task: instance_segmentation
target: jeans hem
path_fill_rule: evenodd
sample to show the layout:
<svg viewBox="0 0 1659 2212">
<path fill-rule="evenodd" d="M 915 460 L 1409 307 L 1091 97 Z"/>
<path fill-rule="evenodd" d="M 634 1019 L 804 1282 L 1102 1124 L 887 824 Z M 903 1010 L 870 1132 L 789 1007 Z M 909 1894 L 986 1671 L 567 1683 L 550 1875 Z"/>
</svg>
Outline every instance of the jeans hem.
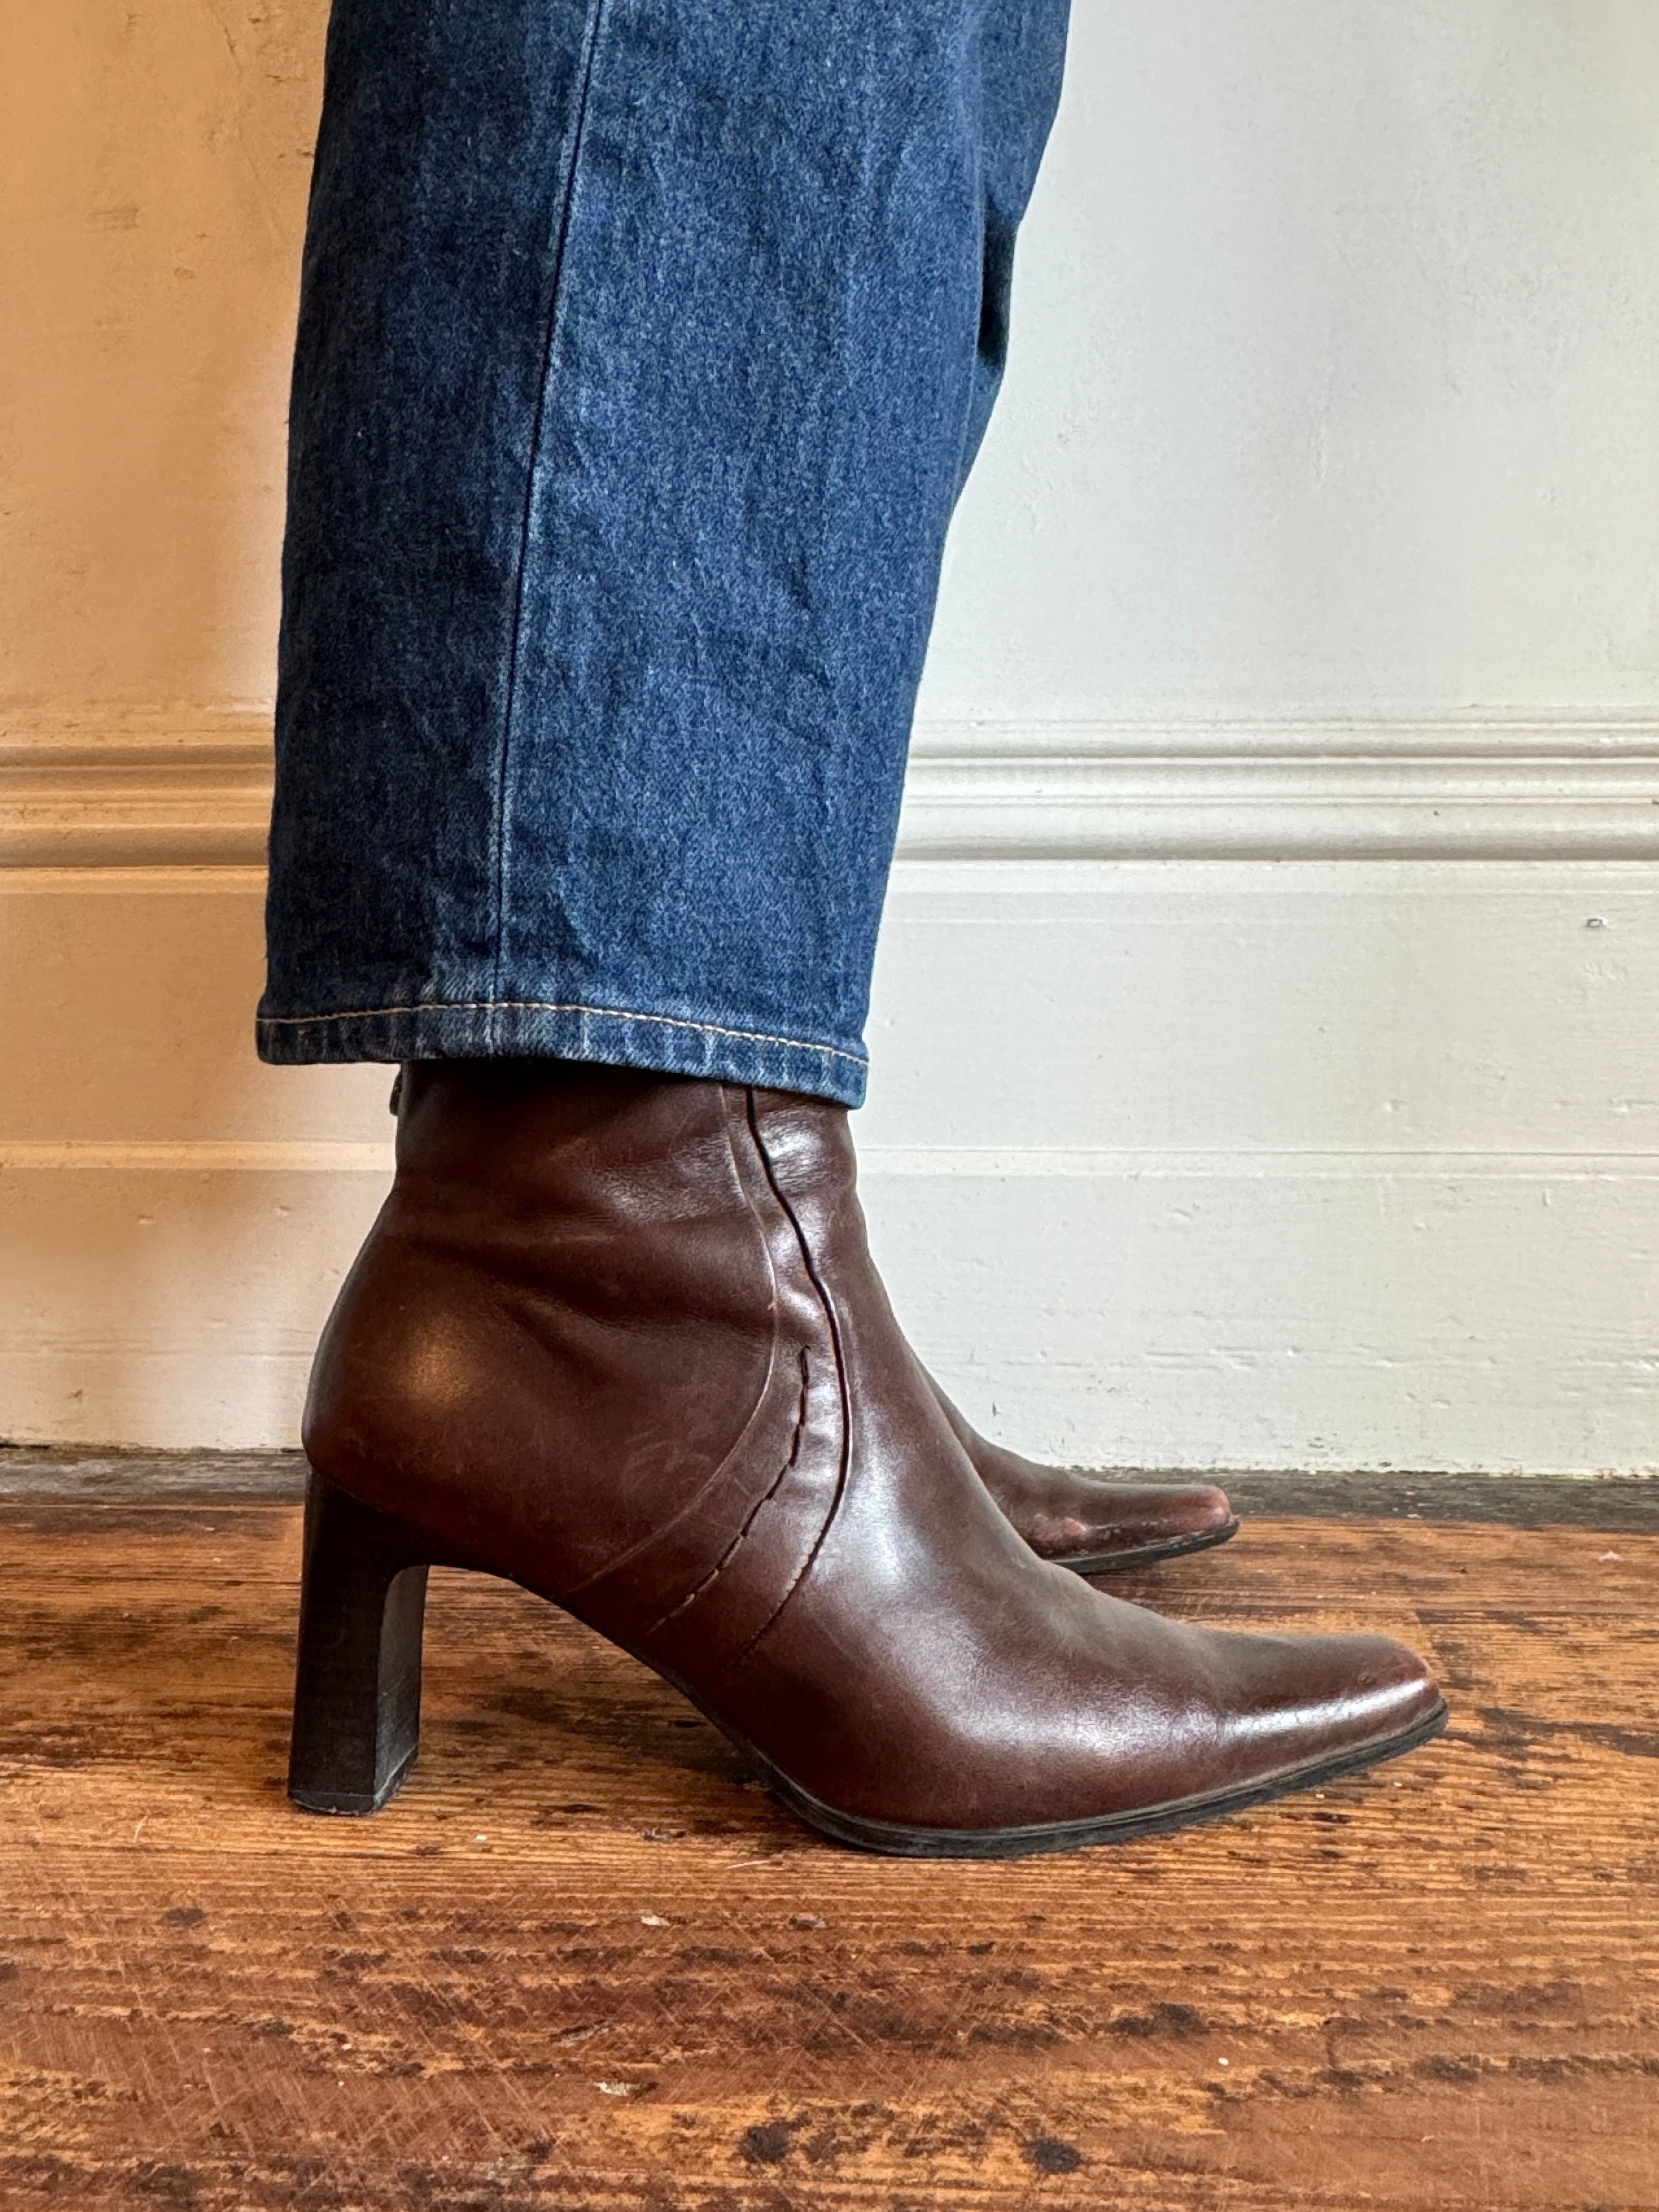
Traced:
<svg viewBox="0 0 1659 2212">
<path fill-rule="evenodd" d="M 803 1093 L 855 1108 L 864 1102 L 868 1064 L 862 1053 L 726 1025 L 637 1011 L 520 1000 L 482 1000 L 459 1004 L 429 1003 L 293 1016 L 259 1015 L 255 1025 L 259 1059 L 276 1065 L 507 1057 L 550 1057 L 588 1061 Z"/>
</svg>

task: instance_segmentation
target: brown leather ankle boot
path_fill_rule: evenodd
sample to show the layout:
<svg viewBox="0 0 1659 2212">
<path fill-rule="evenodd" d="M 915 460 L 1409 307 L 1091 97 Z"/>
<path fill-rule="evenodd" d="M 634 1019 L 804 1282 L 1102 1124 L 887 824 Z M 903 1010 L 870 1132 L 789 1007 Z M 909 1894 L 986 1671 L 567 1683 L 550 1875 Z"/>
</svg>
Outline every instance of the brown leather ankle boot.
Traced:
<svg viewBox="0 0 1659 2212">
<path fill-rule="evenodd" d="M 1176 1480 L 1138 1482 L 1079 1467 L 1055 1467 L 1032 1462 L 980 1436 L 931 1376 L 928 1382 L 967 1456 L 1007 1519 L 1037 1555 L 1085 1576 L 1135 1569 L 1223 1544 L 1237 1532 L 1240 1523 L 1224 1490 L 1206 1483 Z"/>
<path fill-rule="evenodd" d="M 811 1098 L 561 1062 L 419 1063 L 406 1074 L 395 1187 L 343 1289 L 319 1351 L 305 1425 L 313 1482 L 291 1788 L 319 1809 L 368 1810 L 392 1792 L 413 1755 L 422 1568 L 436 1560 L 508 1577 L 568 1609 L 659 1671 L 748 1752 L 784 1802 L 831 1837 L 883 1851 L 980 1857 L 1137 1836 L 1251 1804 L 1410 1748 L 1440 1729 L 1444 1706 L 1421 1662 L 1381 1637 L 1252 1637 L 1177 1625 L 1107 1595 L 1032 1554 L 990 1499 L 892 1317 L 866 1249 L 845 1109 Z"/>
</svg>

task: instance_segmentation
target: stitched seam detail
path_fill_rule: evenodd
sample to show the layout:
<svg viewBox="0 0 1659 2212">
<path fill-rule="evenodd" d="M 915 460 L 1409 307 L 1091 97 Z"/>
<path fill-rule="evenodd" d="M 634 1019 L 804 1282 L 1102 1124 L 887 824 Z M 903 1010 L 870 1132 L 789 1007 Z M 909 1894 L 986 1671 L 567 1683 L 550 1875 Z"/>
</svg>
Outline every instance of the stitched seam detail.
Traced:
<svg viewBox="0 0 1659 2212">
<path fill-rule="evenodd" d="M 641 1012 L 571 1002 L 549 1002 L 529 1000 L 491 999 L 471 1001 L 436 1001 L 339 1010 L 328 1013 L 292 1017 L 258 1017 L 258 1027 L 309 1026 L 352 1020 L 414 1014 L 482 1011 L 521 1011 L 585 1015 L 646 1024 L 823 1054 L 861 1067 L 868 1064 L 866 1056 L 809 1041 Z"/>
<path fill-rule="evenodd" d="M 600 29 L 608 0 L 592 0 L 586 27 L 568 164 L 562 183 L 551 244 L 551 264 L 546 330 L 530 438 L 497 767 L 495 867 L 495 984 L 499 991 L 504 962 L 507 921 L 508 830 L 508 788 L 531 537 L 536 502 L 537 476 L 555 358 L 562 318 L 564 265 L 588 118 L 590 99 Z"/>
<path fill-rule="evenodd" d="M 774 1378 L 780 1369 L 775 1330 L 766 1376 L 747 1419 L 738 1435 L 709 1476 L 668 1522 L 653 1528 L 618 1557 L 607 1561 L 583 1581 L 561 1594 L 562 1601 L 568 1602 L 631 1565 L 700 1510 L 749 1440 L 750 1432 L 770 1401 Z M 730 1115 L 722 1100 L 717 1116 L 734 1186 L 757 1229 L 766 1264 L 767 1279 L 775 1304 L 776 1284 L 769 1252 L 753 1205 L 744 1188 L 731 1137 Z"/>
<path fill-rule="evenodd" d="M 717 1581 L 750 1534 L 763 1508 L 773 1500 L 798 1462 L 808 1416 L 810 1384 L 810 1364 L 805 1350 L 800 1353 L 801 1389 L 796 1420 L 788 1455 L 779 1472 L 761 1498 L 757 1499 L 725 1552 L 712 1568 L 695 1586 L 644 1632 L 647 1642 L 686 1610 Z"/>
<path fill-rule="evenodd" d="M 831 1300 L 814 1264 L 809 1244 L 794 1210 L 783 1193 L 761 1133 L 751 1086 L 745 1093 L 750 1130 L 773 1194 L 793 1229 L 805 1267 L 823 1309 L 832 1346 L 842 1413 L 842 1444 L 835 1490 L 823 1521 L 806 1557 L 767 1620 L 721 1670 L 720 1680 L 729 1680 L 777 1622 L 812 1570 L 842 1503 L 849 1474 L 852 1426 L 846 1358 Z"/>
</svg>

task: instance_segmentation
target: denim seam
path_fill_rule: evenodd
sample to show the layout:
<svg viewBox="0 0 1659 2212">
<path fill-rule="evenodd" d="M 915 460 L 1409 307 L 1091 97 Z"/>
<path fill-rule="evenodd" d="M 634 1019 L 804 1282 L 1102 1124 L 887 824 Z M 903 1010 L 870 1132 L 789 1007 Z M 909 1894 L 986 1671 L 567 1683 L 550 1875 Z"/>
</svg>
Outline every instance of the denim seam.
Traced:
<svg viewBox="0 0 1659 2212">
<path fill-rule="evenodd" d="M 439 1000 L 374 1007 L 338 1009 L 329 1012 L 287 1017 L 259 1016 L 261 1027 L 297 1026 L 399 1015 L 478 1011 L 568 1013 L 649 1024 L 699 1033 L 821 1054 L 861 1067 L 867 1065 L 866 1057 L 824 1044 L 800 1039 L 636 1011 L 569 1002 L 550 1002 L 515 999 L 491 999 L 461 1002 Z"/>
<path fill-rule="evenodd" d="M 547 323 L 530 439 L 500 742 L 497 752 L 497 783 L 495 824 L 495 927 L 494 981 L 499 993 L 505 958 L 508 866 L 509 817 L 508 795 L 518 695 L 519 666 L 538 465 L 562 316 L 566 253 L 575 201 L 600 32 L 608 8 L 608 0 L 592 0 L 586 24 L 575 108 L 572 121 L 568 157 L 554 220 Z M 497 999 L 486 1003 L 492 1008 L 511 1003 Z"/>
</svg>

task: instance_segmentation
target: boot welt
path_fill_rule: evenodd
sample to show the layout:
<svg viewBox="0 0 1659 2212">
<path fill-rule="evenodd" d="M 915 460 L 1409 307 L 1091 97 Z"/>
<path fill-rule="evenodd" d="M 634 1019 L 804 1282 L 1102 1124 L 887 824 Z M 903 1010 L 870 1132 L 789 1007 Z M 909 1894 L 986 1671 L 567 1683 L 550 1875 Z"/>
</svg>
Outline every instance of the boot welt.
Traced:
<svg viewBox="0 0 1659 2212">
<path fill-rule="evenodd" d="M 721 1730 L 761 1768 L 775 1796 L 799 1818 L 832 1839 L 873 1853 L 915 1858 L 1005 1859 L 1116 1843 L 1128 1843 L 1240 1813 L 1298 1791 L 1317 1787 L 1411 1752 L 1440 1735 L 1448 1723 L 1448 1710 L 1443 1699 L 1437 1709 L 1405 1731 L 1255 1782 L 1094 1820 L 982 1830 L 932 1829 L 888 1823 L 841 1813 L 802 1790 L 728 1729 Z"/>
<path fill-rule="evenodd" d="M 1052 1556 L 1048 1562 L 1085 1577 L 1128 1571 L 1213 1548 L 1231 1540 L 1239 1531 L 1242 1521 L 1237 1516 L 1216 1529 L 1158 1540 L 1143 1545 L 1085 1554 Z"/>
</svg>

